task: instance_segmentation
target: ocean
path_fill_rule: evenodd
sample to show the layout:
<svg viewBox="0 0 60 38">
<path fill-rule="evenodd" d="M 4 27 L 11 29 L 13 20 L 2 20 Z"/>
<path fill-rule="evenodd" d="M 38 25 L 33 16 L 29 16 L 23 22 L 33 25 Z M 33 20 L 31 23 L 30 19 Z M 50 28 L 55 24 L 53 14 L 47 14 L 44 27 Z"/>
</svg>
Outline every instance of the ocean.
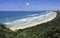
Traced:
<svg viewBox="0 0 60 38">
<path fill-rule="evenodd" d="M 0 11 L 0 23 L 4 24 L 6 27 L 14 31 L 15 30 L 19 29 L 23 29 L 29 27 L 36 26 L 34 25 L 45 23 L 54 19 L 57 15 L 57 13 L 52 11 Z"/>
<path fill-rule="evenodd" d="M 19 23 L 26 22 L 26 20 L 33 19 L 33 17 L 35 17 L 49 13 L 49 11 L 0 11 L 0 23 L 7 24 L 8 24 L 12 22 L 13 22 L 13 21 L 18 23 L 19 21 Z M 28 18 L 30 19 L 25 19 Z"/>
</svg>

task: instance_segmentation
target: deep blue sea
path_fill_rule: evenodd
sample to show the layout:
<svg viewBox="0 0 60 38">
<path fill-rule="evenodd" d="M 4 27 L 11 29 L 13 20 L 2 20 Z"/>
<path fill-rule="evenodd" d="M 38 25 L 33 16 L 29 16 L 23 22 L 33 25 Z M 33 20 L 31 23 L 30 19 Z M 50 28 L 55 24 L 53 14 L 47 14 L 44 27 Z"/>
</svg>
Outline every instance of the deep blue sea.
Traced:
<svg viewBox="0 0 60 38">
<path fill-rule="evenodd" d="M 43 15 L 49 12 L 45 11 L 0 11 L 0 23 L 4 23 L 14 21 L 15 20 L 27 18 L 40 15 Z"/>
</svg>

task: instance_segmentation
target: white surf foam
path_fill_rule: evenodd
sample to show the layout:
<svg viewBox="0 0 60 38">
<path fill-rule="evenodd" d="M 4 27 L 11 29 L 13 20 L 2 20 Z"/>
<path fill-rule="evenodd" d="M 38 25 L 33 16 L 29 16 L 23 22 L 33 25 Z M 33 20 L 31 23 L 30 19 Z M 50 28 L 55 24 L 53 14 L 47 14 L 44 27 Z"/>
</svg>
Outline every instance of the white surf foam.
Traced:
<svg viewBox="0 0 60 38">
<path fill-rule="evenodd" d="M 10 22 L 4 24 L 9 25 L 7 26 L 6 27 L 12 30 L 13 31 L 17 30 L 18 29 L 23 29 L 29 27 L 34 26 L 38 24 L 44 23 L 52 20 L 56 17 L 57 13 L 55 12 L 50 12 L 44 15 L 35 16 L 27 18 L 21 19 L 20 19 Z M 36 13 L 35 15 L 37 15 Z"/>
</svg>

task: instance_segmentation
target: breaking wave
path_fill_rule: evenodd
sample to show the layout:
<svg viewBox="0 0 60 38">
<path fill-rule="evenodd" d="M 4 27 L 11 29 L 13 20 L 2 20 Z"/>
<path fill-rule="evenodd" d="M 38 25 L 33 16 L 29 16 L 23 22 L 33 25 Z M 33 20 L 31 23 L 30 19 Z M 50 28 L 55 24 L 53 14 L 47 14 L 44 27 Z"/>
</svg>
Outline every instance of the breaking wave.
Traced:
<svg viewBox="0 0 60 38">
<path fill-rule="evenodd" d="M 23 29 L 27 27 L 33 26 L 39 24 L 44 23 L 48 21 L 50 21 L 55 18 L 57 14 L 54 12 L 50 12 L 42 15 L 38 14 L 27 15 L 28 17 L 20 19 L 14 20 L 12 20 L 14 21 L 3 23 L 7 25 L 6 27 L 10 28 L 11 30 L 22 29 Z"/>
</svg>

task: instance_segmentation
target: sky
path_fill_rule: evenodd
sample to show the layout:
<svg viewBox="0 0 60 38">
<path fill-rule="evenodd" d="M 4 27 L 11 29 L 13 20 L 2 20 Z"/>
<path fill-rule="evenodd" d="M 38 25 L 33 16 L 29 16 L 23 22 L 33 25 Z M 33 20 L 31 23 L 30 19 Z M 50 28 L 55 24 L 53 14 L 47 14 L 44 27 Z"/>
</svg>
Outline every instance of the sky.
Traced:
<svg viewBox="0 0 60 38">
<path fill-rule="evenodd" d="M 60 0 L 0 0 L 0 11 L 34 11 L 47 10 L 60 10 Z"/>
</svg>

